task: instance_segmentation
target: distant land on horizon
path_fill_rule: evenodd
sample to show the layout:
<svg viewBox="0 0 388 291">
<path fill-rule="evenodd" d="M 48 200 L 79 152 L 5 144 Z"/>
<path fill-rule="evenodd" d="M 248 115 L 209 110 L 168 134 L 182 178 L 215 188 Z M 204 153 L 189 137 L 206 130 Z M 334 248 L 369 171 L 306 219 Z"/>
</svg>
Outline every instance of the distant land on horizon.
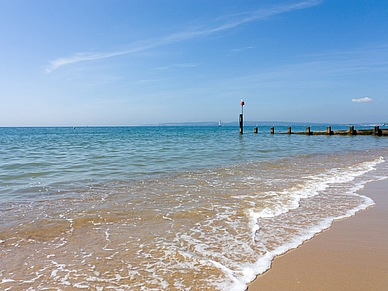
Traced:
<svg viewBox="0 0 388 291">
<path fill-rule="evenodd" d="M 298 122 L 276 121 L 244 121 L 244 126 L 351 126 L 349 125 L 356 126 L 387 126 L 388 124 L 383 122 L 377 123 L 345 123 L 347 124 L 339 123 L 322 123 L 302 122 Z M 156 125 L 158 126 L 218 126 L 218 122 L 184 122 L 180 123 L 162 123 Z M 238 126 L 238 121 L 222 123 L 222 126 Z"/>
<path fill-rule="evenodd" d="M 208 126 L 210 127 L 215 126 L 213 127 L 219 126 L 219 122 L 213 121 L 209 121 L 207 122 L 175 122 L 152 124 L 125 125 L 63 125 L 41 126 L 43 125 L 21 126 L 0 126 L 0 128 L 41 128 L 72 127 L 76 128 L 77 127 L 81 128 L 84 127 L 156 127 L 186 127 L 195 126 L 204 127 Z M 384 122 L 372 123 L 374 122 L 366 123 L 368 122 L 360 123 L 327 123 L 301 122 L 279 121 L 244 121 L 244 126 L 266 126 L 270 127 L 275 126 L 328 126 L 362 126 L 369 127 L 373 126 L 388 127 L 388 122 Z M 222 122 L 221 120 L 222 124 L 221 125 L 226 127 L 229 126 L 237 127 L 239 125 L 238 121 L 228 122 Z"/>
</svg>

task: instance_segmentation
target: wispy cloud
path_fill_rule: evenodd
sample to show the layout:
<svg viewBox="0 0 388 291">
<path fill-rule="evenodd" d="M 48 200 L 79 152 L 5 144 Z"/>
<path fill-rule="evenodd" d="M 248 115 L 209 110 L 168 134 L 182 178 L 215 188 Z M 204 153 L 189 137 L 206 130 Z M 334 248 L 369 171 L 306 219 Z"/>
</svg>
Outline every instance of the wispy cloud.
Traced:
<svg viewBox="0 0 388 291">
<path fill-rule="evenodd" d="M 352 102 L 369 102 L 374 100 L 368 97 L 363 97 L 365 98 L 352 99 Z"/>
<path fill-rule="evenodd" d="M 228 56 L 230 56 L 234 53 L 238 53 L 242 51 L 249 50 L 254 48 L 253 46 L 250 46 L 246 47 L 237 49 L 233 49 L 232 48 L 231 53 L 228 54 Z"/>
<path fill-rule="evenodd" d="M 380 46 L 378 46 L 380 51 L 377 55 L 375 47 L 363 48 L 358 48 L 342 52 L 340 59 L 336 55 L 300 56 L 295 58 L 293 62 L 280 65 L 274 65 L 260 66 L 252 73 L 246 74 L 244 70 L 242 75 L 236 75 L 230 78 L 221 78 L 210 85 L 208 91 L 213 87 L 219 90 L 224 90 L 226 94 L 234 91 L 237 95 L 243 92 L 249 92 L 249 94 L 257 94 L 258 91 L 263 96 L 273 96 L 277 98 L 282 98 L 278 96 L 292 96 L 293 93 L 296 99 L 303 96 L 308 96 L 311 92 L 324 98 L 337 99 L 341 96 L 345 99 L 352 100 L 346 94 L 354 94 L 354 90 L 350 93 L 349 90 L 356 88 L 365 88 L 370 79 L 379 82 L 384 82 L 384 79 L 388 72 L 388 47 L 384 50 L 380 50 Z M 337 94 L 332 94 L 333 87 L 337 89 Z M 366 99 L 357 102 L 367 102 L 376 100 L 370 100 Z"/>
<path fill-rule="evenodd" d="M 68 57 L 62 57 L 52 61 L 49 61 L 49 65 L 45 69 L 48 74 L 62 66 L 75 63 L 109 58 L 121 55 L 129 54 L 146 50 L 156 47 L 186 40 L 201 36 L 205 36 L 231 29 L 232 29 L 246 23 L 268 19 L 269 17 L 296 10 L 304 9 L 319 5 L 324 0 L 308 0 L 291 4 L 274 6 L 266 9 L 262 9 L 251 12 L 245 12 L 224 17 L 223 19 L 229 19 L 224 23 L 211 28 L 191 29 L 178 33 L 172 34 L 159 39 L 147 40 L 135 46 L 131 49 L 122 51 L 103 53 L 80 52 Z"/>
<path fill-rule="evenodd" d="M 255 47 L 250 46 L 249 47 L 239 48 L 241 49 L 236 49 L 230 50 L 233 52 L 239 52 L 245 50 L 252 49 Z"/>
<path fill-rule="evenodd" d="M 160 82 L 167 80 L 165 79 L 144 79 L 140 80 L 134 81 L 134 83 L 139 84 L 146 84 Z"/>
<path fill-rule="evenodd" d="M 72 56 L 68 57 L 59 58 L 53 61 L 48 62 L 51 64 L 44 70 L 48 73 L 49 73 L 64 65 L 81 62 L 84 61 L 88 61 L 108 58 L 116 56 L 123 55 L 140 51 L 147 49 L 146 47 L 138 47 L 140 48 L 135 48 L 130 50 L 117 52 L 107 53 L 89 53 L 85 52 L 81 53 L 77 53 Z"/>
<path fill-rule="evenodd" d="M 348 78 L 346 77 L 362 74 L 386 74 L 388 71 L 388 61 L 386 61 L 388 56 L 388 46 L 376 46 L 378 47 L 358 48 L 350 50 L 342 51 L 335 53 L 325 53 L 314 55 L 303 55 L 296 57 L 294 62 L 277 67 L 269 67 L 264 69 L 264 71 L 256 74 L 239 77 L 245 79 L 252 79 L 255 83 L 257 78 L 272 79 L 284 78 L 293 79 L 301 78 L 303 79 L 315 77 L 321 79 L 326 75 L 325 79 L 335 80 L 339 77 Z"/>
<path fill-rule="evenodd" d="M 169 66 L 165 66 L 159 67 L 154 68 L 154 70 L 168 70 L 178 68 L 178 69 L 181 68 L 189 68 L 198 66 L 195 64 L 187 63 L 183 63 L 181 64 L 174 64 Z"/>
</svg>

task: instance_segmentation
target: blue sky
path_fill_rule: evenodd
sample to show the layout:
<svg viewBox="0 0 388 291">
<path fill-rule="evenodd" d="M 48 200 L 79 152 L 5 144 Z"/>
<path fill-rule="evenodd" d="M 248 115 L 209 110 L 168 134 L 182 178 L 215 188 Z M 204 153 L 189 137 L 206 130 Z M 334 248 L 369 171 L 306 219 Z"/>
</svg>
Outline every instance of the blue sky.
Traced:
<svg viewBox="0 0 388 291">
<path fill-rule="evenodd" d="M 328 0 L 247 1 L 207 0 L 129 0 L 125 1 L 111 0 L 45 0 L 2 0 L 0 4 L 0 126 L 58 126 L 155 124 L 168 122 L 237 121 L 240 110 L 240 99 L 244 99 L 246 104 L 244 108 L 245 120 L 343 123 L 388 122 L 388 0 Z"/>
</svg>

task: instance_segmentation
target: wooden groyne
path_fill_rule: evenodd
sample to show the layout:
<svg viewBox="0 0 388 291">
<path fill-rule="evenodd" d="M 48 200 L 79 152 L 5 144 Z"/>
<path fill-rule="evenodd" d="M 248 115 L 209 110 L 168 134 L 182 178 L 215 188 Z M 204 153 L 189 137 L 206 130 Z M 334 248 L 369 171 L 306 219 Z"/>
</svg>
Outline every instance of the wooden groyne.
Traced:
<svg viewBox="0 0 388 291">
<path fill-rule="evenodd" d="M 306 131 L 304 132 L 292 132 L 292 131 L 291 127 L 288 127 L 286 133 L 282 132 L 276 133 L 279 134 L 293 134 L 314 135 L 365 135 L 384 136 L 388 136 L 388 129 L 380 129 L 379 126 L 375 126 L 374 128 L 370 129 L 354 129 L 354 126 L 350 126 L 348 130 L 338 130 L 332 131 L 331 127 L 329 126 L 326 131 L 311 131 L 310 127 L 306 127 Z M 274 127 L 271 127 L 271 134 L 275 134 L 275 132 Z"/>
</svg>

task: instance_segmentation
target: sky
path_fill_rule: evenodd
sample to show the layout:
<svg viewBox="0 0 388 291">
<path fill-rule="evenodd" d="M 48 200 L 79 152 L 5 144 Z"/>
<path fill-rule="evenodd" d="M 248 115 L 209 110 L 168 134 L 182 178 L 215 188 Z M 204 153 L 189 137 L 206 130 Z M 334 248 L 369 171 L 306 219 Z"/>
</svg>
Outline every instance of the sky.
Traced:
<svg viewBox="0 0 388 291">
<path fill-rule="evenodd" d="M 388 0 L 382 0 L 237 0 L 33 0 L 1 0 L 0 6 L 0 126 L 124 126 L 182 122 L 237 121 L 240 110 L 240 100 L 245 99 L 244 119 L 252 121 L 276 121 L 332 123 L 373 123 L 388 122 Z"/>
</svg>

